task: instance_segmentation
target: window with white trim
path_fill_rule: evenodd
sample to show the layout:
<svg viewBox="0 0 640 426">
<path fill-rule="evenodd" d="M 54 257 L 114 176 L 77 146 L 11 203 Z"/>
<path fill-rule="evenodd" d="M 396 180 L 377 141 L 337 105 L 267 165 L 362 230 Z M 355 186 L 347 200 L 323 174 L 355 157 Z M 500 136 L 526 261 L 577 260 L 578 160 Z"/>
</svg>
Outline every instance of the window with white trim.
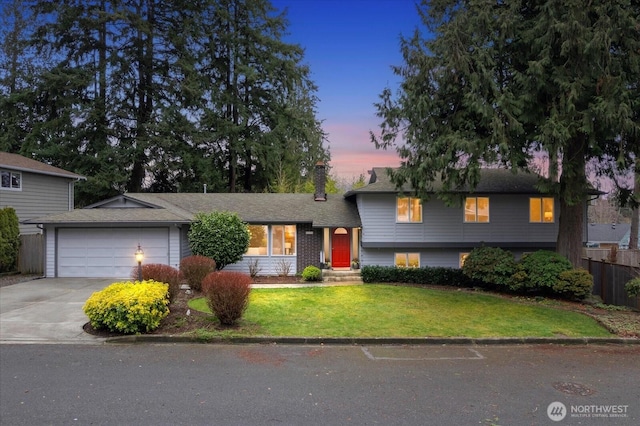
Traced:
<svg viewBox="0 0 640 426">
<path fill-rule="evenodd" d="M 264 256 L 268 255 L 268 227 L 265 225 L 249 225 L 250 238 L 249 247 L 246 253 L 247 255 L 256 256 Z"/>
<path fill-rule="evenodd" d="M 18 191 L 22 189 L 21 188 L 22 177 L 20 172 L 11 171 L 7 170 L 0 170 L 0 189 L 7 190 L 14 190 Z"/>
<path fill-rule="evenodd" d="M 420 267 L 420 253 L 395 253 L 395 267 L 405 267 L 416 268 Z"/>
<path fill-rule="evenodd" d="M 422 222 L 422 204 L 420 198 L 410 197 L 397 197 L 397 204 L 396 208 L 397 212 L 396 218 L 397 222 L 402 223 L 418 223 Z"/>
<path fill-rule="evenodd" d="M 295 255 L 296 245 L 296 225 L 272 225 L 272 255 Z"/>
<path fill-rule="evenodd" d="M 465 201 L 464 222 L 471 223 L 489 223 L 489 197 L 467 197 Z"/>
<path fill-rule="evenodd" d="M 530 200 L 530 223 L 554 223 L 554 198 L 548 197 L 531 197 Z"/>
</svg>

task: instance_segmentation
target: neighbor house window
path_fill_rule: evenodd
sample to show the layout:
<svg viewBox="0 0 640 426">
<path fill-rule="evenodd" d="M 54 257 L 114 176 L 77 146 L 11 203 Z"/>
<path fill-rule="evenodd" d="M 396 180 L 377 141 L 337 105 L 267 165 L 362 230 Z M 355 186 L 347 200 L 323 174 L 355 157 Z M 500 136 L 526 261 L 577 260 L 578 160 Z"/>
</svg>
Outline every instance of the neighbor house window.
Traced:
<svg viewBox="0 0 640 426">
<path fill-rule="evenodd" d="M 554 223 L 554 198 L 537 197 L 535 198 L 530 198 L 530 222 L 535 223 Z"/>
<path fill-rule="evenodd" d="M 459 266 L 461 269 L 464 265 L 464 263 L 469 255 L 469 253 L 460 253 L 459 256 Z"/>
<path fill-rule="evenodd" d="M 395 267 L 407 267 L 416 268 L 420 266 L 420 257 L 419 253 L 395 253 Z"/>
<path fill-rule="evenodd" d="M 252 256 L 266 256 L 268 253 L 268 227 L 265 225 L 249 225 L 250 238 L 249 247 L 246 254 Z"/>
<path fill-rule="evenodd" d="M 420 198 L 408 197 L 398 197 L 397 200 L 397 222 L 422 222 L 422 206 Z"/>
<path fill-rule="evenodd" d="M 489 197 L 467 197 L 465 202 L 464 221 L 469 222 L 484 223 L 489 222 Z"/>
<path fill-rule="evenodd" d="M 6 170 L 0 170 L 0 188 L 10 190 L 21 190 L 21 172 L 14 172 Z"/>
<path fill-rule="evenodd" d="M 274 225 L 272 228 L 272 255 L 296 255 L 296 225 Z"/>
</svg>

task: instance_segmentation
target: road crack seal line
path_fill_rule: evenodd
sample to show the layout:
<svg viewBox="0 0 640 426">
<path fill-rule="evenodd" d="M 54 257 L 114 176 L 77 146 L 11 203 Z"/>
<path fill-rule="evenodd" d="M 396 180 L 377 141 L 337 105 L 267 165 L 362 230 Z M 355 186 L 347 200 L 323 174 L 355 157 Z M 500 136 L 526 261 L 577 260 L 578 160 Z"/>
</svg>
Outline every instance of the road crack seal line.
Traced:
<svg viewBox="0 0 640 426">
<path fill-rule="evenodd" d="M 442 357 L 378 357 L 373 355 L 370 350 L 366 347 L 361 347 L 362 352 L 364 353 L 367 358 L 373 361 L 385 360 L 392 361 L 419 361 L 442 360 L 481 360 L 486 358 L 479 352 L 475 349 L 469 348 L 464 349 L 470 352 L 475 356 Z"/>
</svg>

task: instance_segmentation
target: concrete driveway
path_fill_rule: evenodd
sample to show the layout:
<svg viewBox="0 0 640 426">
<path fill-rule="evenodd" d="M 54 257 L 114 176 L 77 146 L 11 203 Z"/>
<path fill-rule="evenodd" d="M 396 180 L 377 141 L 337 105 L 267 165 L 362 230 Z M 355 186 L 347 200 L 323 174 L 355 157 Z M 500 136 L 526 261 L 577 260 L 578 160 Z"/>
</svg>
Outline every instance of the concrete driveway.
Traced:
<svg viewBox="0 0 640 426">
<path fill-rule="evenodd" d="M 88 320 L 82 309 L 85 302 L 91 294 L 104 288 L 116 280 L 110 278 L 102 279 L 90 278 L 50 278 L 29 281 L 0 288 L 0 343 L 101 343 L 103 339 L 85 333 L 82 327 Z"/>
</svg>

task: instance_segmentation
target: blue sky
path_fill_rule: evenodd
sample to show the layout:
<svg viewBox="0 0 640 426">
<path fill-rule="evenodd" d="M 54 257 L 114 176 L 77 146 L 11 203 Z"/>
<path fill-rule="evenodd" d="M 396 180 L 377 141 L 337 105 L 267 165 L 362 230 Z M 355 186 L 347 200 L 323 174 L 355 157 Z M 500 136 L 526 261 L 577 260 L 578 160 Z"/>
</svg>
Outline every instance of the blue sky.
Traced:
<svg viewBox="0 0 640 426">
<path fill-rule="evenodd" d="M 391 65 L 402 65 L 399 43 L 401 36 L 409 37 L 421 21 L 415 7 L 415 0 L 272 0 L 272 4 L 279 10 L 288 9 L 289 35 L 284 39 L 288 42 L 298 44 L 305 48 L 305 62 L 310 68 L 312 78 L 318 87 L 318 119 L 323 121 L 323 129 L 327 134 L 332 157 L 331 164 L 333 175 L 351 180 L 377 166 L 397 166 L 399 161 L 395 151 L 376 150 L 369 137 L 369 130 L 377 131 L 380 120 L 376 117 L 374 104 L 385 87 L 397 88 L 399 80 L 392 72 Z"/>
</svg>

